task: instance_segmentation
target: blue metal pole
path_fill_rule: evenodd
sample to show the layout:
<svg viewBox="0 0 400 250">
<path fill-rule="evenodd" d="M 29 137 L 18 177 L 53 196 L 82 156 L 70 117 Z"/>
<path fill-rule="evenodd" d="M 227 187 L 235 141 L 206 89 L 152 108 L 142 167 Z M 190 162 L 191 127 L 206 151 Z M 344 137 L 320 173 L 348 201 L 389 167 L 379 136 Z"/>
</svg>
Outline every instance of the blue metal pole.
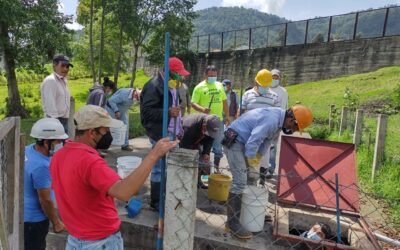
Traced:
<svg viewBox="0 0 400 250">
<path fill-rule="evenodd" d="M 339 198 L 339 184 L 338 175 L 336 172 L 335 176 L 336 188 L 336 211 L 337 229 L 337 243 L 341 244 L 342 242 L 341 237 L 341 233 L 340 216 Z"/>
<path fill-rule="evenodd" d="M 164 69 L 164 77 L 163 100 L 163 119 L 162 136 L 164 139 L 167 135 L 168 121 L 168 94 L 169 88 L 168 90 L 169 70 L 169 56 L 170 40 L 170 36 L 169 32 L 165 32 L 165 46 Z M 165 156 L 162 158 L 161 173 L 160 193 L 159 210 L 158 233 L 157 240 L 157 250 L 162 250 L 163 248 L 164 219 L 165 192 L 165 182 L 166 158 Z"/>
</svg>

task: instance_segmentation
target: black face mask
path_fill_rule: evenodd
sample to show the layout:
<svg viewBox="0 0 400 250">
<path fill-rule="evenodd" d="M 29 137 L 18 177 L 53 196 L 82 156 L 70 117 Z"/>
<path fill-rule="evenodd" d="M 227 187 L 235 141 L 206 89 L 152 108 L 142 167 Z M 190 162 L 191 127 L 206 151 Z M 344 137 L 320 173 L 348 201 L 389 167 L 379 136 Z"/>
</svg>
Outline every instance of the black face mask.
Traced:
<svg viewBox="0 0 400 250">
<path fill-rule="evenodd" d="M 282 130 L 283 133 L 289 135 L 293 134 L 294 133 L 292 129 L 288 129 L 283 127 Z"/>
<path fill-rule="evenodd" d="M 97 144 L 96 147 L 98 149 L 108 149 L 110 146 L 112 142 L 113 138 L 110 131 L 109 131 L 103 135 L 102 136 L 100 140 L 95 144 Z"/>
</svg>

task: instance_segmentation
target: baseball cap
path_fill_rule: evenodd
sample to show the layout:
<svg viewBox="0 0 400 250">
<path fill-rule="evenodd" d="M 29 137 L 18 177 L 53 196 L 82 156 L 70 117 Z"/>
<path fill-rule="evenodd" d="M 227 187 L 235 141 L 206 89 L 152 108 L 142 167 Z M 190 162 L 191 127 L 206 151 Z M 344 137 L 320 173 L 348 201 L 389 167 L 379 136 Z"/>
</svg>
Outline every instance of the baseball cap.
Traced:
<svg viewBox="0 0 400 250">
<path fill-rule="evenodd" d="M 220 125 L 220 121 L 219 118 L 215 115 L 207 115 L 205 119 L 206 123 L 207 135 L 215 139 L 218 135 Z"/>
<path fill-rule="evenodd" d="M 184 67 L 183 63 L 179 58 L 175 57 L 171 57 L 170 59 L 169 57 L 169 70 L 173 72 L 177 72 L 179 75 L 184 76 L 190 75 L 190 74 Z"/>
<path fill-rule="evenodd" d="M 274 75 L 276 75 L 280 77 L 280 71 L 278 69 L 275 69 L 271 70 L 272 77 Z"/>
<path fill-rule="evenodd" d="M 67 64 L 72 67 L 74 66 L 69 62 L 69 58 L 66 56 L 62 54 L 58 54 L 53 57 L 53 62 L 56 63 L 63 62 Z"/>
<path fill-rule="evenodd" d="M 228 79 L 224 79 L 222 82 L 223 85 L 227 85 L 225 84 L 231 85 L 232 84 L 230 80 Z"/>
<path fill-rule="evenodd" d="M 112 118 L 107 111 L 99 106 L 91 105 L 85 105 L 74 114 L 74 119 L 77 130 L 86 130 L 86 129 L 102 127 L 117 128 L 122 127 L 123 125 L 122 121 L 117 120 Z"/>
</svg>

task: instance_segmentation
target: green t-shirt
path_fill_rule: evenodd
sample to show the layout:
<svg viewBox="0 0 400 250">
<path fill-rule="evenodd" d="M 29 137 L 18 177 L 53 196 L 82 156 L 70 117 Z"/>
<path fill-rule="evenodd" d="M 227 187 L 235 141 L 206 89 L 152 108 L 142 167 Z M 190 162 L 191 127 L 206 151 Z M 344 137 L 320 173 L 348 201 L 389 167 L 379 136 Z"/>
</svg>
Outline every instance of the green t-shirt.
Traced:
<svg viewBox="0 0 400 250">
<path fill-rule="evenodd" d="M 223 119 L 222 115 L 223 111 L 223 101 L 227 99 L 222 83 L 218 82 L 214 84 L 210 84 L 205 81 L 202 81 L 194 88 L 191 101 L 205 108 L 209 107 L 211 100 L 212 102 L 210 108 L 211 109 L 210 114 L 213 114 L 217 116 L 222 120 Z"/>
</svg>

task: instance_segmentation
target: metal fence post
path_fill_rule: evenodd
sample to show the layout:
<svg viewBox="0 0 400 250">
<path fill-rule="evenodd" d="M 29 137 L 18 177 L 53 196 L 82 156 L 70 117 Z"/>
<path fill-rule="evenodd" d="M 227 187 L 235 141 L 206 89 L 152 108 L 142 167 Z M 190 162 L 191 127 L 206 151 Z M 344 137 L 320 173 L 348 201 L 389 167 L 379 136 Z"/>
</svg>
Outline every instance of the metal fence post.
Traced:
<svg viewBox="0 0 400 250">
<path fill-rule="evenodd" d="M 357 39 L 356 38 L 357 28 L 358 24 L 358 20 L 359 12 L 357 12 L 355 18 L 355 20 L 353 32 L 353 40 Z"/>
<path fill-rule="evenodd" d="M 372 174 L 371 178 L 373 182 L 375 177 L 376 173 L 376 172 L 379 168 L 382 162 L 384 154 L 384 150 L 386 134 L 388 118 L 388 116 L 386 115 L 379 114 L 378 116 L 377 127 L 375 145 L 373 163 L 372 170 Z"/>
<path fill-rule="evenodd" d="M 386 10 L 384 23 L 383 28 L 382 37 L 384 37 L 386 35 L 387 23 L 388 18 L 389 14 L 390 8 L 387 8 Z"/>
<path fill-rule="evenodd" d="M 71 97 L 70 102 L 70 110 L 68 122 L 68 134 L 69 138 L 73 139 L 75 136 L 75 126 L 74 121 L 75 105 L 75 101 L 73 97 Z"/>
<path fill-rule="evenodd" d="M 285 26 L 284 41 L 283 46 L 286 46 L 287 42 L 287 35 L 288 27 L 288 23 L 286 23 Z"/>
<path fill-rule="evenodd" d="M 304 44 L 307 44 L 308 35 L 309 21 L 308 19 L 306 22 L 306 24 L 305 37 Z"/>
<path fill-rule="evenodd" d="M 222 32 L 221 35 L 221 53 L 223 51 L 224 47 L 224 32 Z"/>
<path fill-rule="evenodd" d="M 208 52 L 210 52 L 211 42 L 211 36 L 212 35 L 208 34 Z"/>
<path fill-rule="evenodd" d="M 166 225 L 164 233 L 164 249 L 193 249 L 196 213 L 197 191 L 197 182 L 198 168 L 197 164 L 199 155 L 198 150 L 176 149 L 169 153 L 167 158 L 168 166 L 166 190 L 165 217 L 165 225 Z"/>
<path fill-rule="evenodd" d="M 344 131 L 345 130 L 347 129 L 348 119 L 348 107 L 342 107 L 341 117 L 339 133 L 339 136 L 341 136 Z"/>
<path fill-rule="evenodd" d="M 252 30 L 250 27 L 249 32 L 249 51 L 251 49 L 252 37 Z"/>
<path fill-rule="evenodd" d="M 199 36 L 197 36 L 197 50 L 195 51 L 199 52 Z"/>
<path fill-rule="evenodd" d="M 236 50 L 236 43 L 237 43 L 236 39 L 237 39 L 236 35 L 236 31 L 235 29 L 234 36 L 234 50 Z"/>
<path fill-rule="evenodd" d="M 328 33 L 328 37 L 327 41 L 330 42 L 331 38 L 331 34 L 332 22 L 332 16 L 330 16 L 329 22 Z"/>
<path fill-rule="evenodd" d="M 353 143 L 354 143 L 356 148 L 358 147 L 361 142 L 362 132 L 363 121 L 364 111 L 361 109 L 357 109 L 356 114 L 356 119 L 354 132 Z"/>
</svg>

